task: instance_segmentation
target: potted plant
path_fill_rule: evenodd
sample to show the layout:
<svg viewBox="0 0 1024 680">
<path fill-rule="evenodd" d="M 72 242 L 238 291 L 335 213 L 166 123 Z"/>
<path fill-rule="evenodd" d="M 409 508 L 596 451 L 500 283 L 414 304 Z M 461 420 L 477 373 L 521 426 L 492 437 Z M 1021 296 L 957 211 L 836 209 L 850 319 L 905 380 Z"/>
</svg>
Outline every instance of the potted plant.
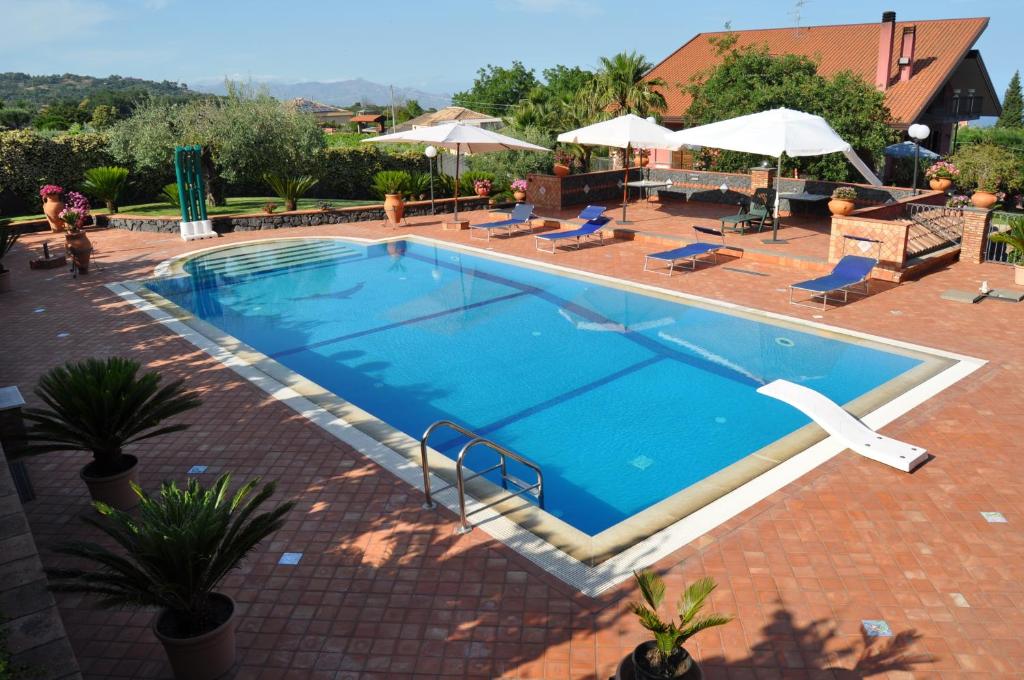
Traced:
<svg viewBox="0 0 1024 680">
<path fill-rule="evenodd" d="M 553 174 L 559 177 L 564 177 L 569 175 L 573 161 L 573 156 L 565 151 L 559 150 L 555 152 L 554 157 Z"/>
<path fill-rule="evenodd" d="M 70 191 L 67 194 L 66 206 L 60 213 L 58 217 L 64 225 L 66 244 L 79 273 L 88 273 L 91 257 L 94 247 L 83 229 L 90 220 L 90 205 L 85 196 L 78 192 Z"/>
<path fill-rule="evenodd" d="M 62 198 L 63 192 L 63 188 L 57 185 L 50 184 L 40 187 L 39 194 L 42 201 L 43 211 L 52 232 L 58 233 L 64 231 L 65 226 L 59 216 L 65 206 Z"/>
<path fill-rule="evenodd" d="M 514 199 L 518 202 L 523 202 L 526 197 L 526 193 L 528 186 L 528 180 L 517 178 L 510 183 L 510 188 L 513 193 Z"/>
<path fill-rule="evenodd" d="M 479 179 L 474 181 L 474 189 L 477 196 L 484 197 L 489 196 L 491 190 L 492 184 L 489 179 Z"/>
<path fill-rule="evenodd" d="M 80 476 L 89 488 L 92 498 L 120 509 L 131 507 L 138 501 L 129 484 L 136 478 L 137 457 L 122 451 L 126 446 L 153 437 L 186 429 L 189 425 L 181 423 L 160 427 L 163 421 L 196 407 L 202 403 L 194 393 L 184 391 L 182 379 L 160 386 L 161 377 L 156 371 L 139 375 L 140 364 L 134 360 L 114 357 L 73 362 L 50 370 L 40 378 L 36 393 L 48 408 L 30 408 L 23 415 L 30 425 L 27 432 L 28 446 L 23 449 L 23 455 L 67 450 L 92 452 L 93 460 L 81 469 Z"/>
<path fill-rule="evenodd" d="M 409 172 L 397 170 L 386 170 L 375 173 L 373 187 L 377 193 L 384 197 L 384 208 L 385 214 L 392 223 L 396 225 L 400 223 L 404 216 L 404 207 L 403 194 L 407 192 L 411 179 Z"/>
<path fill-rule="evenodd" d="M 952 194 L 947 198 L 946 207 L 955 208 L 964 208 L 972 204 L 969 196 L 962 194 Z"/>
<path fill-rule="evenodd" d="M 652 571 L 633 572 L 645 602 L 632 603 L 632 611 L 639 617 L 641 625 L 654 634 L 654 639 L 641 644 L 632 653 L 635 677 L 639 680 L 655 680 L 678 679 L 697 680 L 703 677 L 700 667 L 683 646 L 687 640 L 697 633 L 705 629 L 726 624 L 732 620 L 731 616 L 716 614 L 698 616 L 707 599 L 717 586 L 713 579 L 706 577 L 698 580 L 687 587 L 677 603 L 678 624 L 675 620 L 663 621 L 657 611 L 664 598 L 665 586 L 661 578 Z"/>
<path fill-rule="evenodd" d="M 990 209 L 998 202 L 999 180 L 989 176 L 979 177 L 977 189 L 972 194 L 970 200 L 975 207 L 982 209 Z"/>
<path fill-rule="evenodd" d="M 832 200 L 829 201 L 828 206 L 832 215 L 847 215 L 854 210 L 857 193 L 855 188 L 847 186 L 840 186 L 835 189 L 831 195 Z"/>
<path fill-rule="evenodd" d="M 311 176 L 287 177 L 270 173 L 266 173 L 263 178 L 279 198 L 285 202 L 284 211 L 293 211 L 297 210 L 297 201 L 316 185 L 319 180 Z"/>
<path fill-rule="evenodd" d="M 973 187 L 977 189 L 971 196 L 973 205 L 982 209 L 990 209 L 998 200 L 997 193 L 1004 191 L 1012 192 L 1020 189 L 1024 183 L 1024 163 L 1012 150 L 998 145 L 987 143 L 979 143 L 962 146 L 951 159 L 959 170 L 959 184 L 964 187 Z"/>
<path fill-rule="evenodd" d="M 86 192 L 103 201 L 111 214 L 116 214 L 118 210 L 118 202 L 121 195 L 128 183 L 129 172 L 127 168 L 115 166 L 102 166 L 84 171 L 84 179 L 82 187 Z"/>
<path fill-rule="evenodd" d="M 20 232 L 19 228 L 11 224 L 9 220 L 4 219 L 0 219 L 0 293 L 9 291 L 11 286 L 10 281 L 10 270 L 6 269 L 3 264 L 3 258 L 13 247 L 20 236 Z"/>
<path fill-rule="evenodd" d="M 1009 219 L 1008 224 L 1009 228 L 1005 231 L 993 233 L 989 236 L 990 241 L 1007 245 L 1008 249 L 1008 259 L 1014 266 L 1014 280 L 1016 285 L 1024 286 L 1024 216 L 1014 216 Z"/>
<path fill-rule="evenodd" d="M 956 165 L 949 161 L 945 160 L 941 160 L 932 164 L 925 172 L 925 177 L 929 180 L 930 186 L 933 190 L 945 192 L 950 189 L 956 179 L 960 177 L 960 172 Z"/>
<path fill-rule="evenodd" d="M 116 552 L 103 545 L 80 542 L 57 546 L 56 552 L 89 562 L 86 568 L 48 569 L 53 590 L 97 595 L 101 607 L 161 608 L 153 626 L 154 633 L 163 645 L 176 678 L 180 680 L 211 680 L 227 673 L 235 663 L 235 604 L 232 598 L 217 591 L 222 581 L 260 542 L 281 527 L 294 502 L 285 502 L 269 511 L 257 514 L 260 506 L 272 496 L 276 486 L 271 482 L 256 491 L 259 480 L 252 480 L 233 492 L 229 489 L 229 475 L 224 474 L 210 488 L 203 488 L 194 477 L 183 490 L 174 481 L 162 483 L 158 496 L 147 495 L 135 484 L 132 488 L 139 502 L 139 512 L 129 514 L 100 502 L 94 504 L 101 518 L 83 517 L 84 521 L 104 532 L 119 548 Z"/>
</svg>

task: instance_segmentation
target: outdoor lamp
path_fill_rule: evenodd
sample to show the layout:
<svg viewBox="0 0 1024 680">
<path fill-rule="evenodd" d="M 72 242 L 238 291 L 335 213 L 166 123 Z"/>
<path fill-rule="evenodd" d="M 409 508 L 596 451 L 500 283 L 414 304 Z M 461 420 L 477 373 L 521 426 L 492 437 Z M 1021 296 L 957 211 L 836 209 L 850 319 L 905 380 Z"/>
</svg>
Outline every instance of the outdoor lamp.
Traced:
<svg viewBox="0 0 1024 680">
<path fill-rule="evenodd" d="M 918 178 L 919 168 L 920 142 L 930 136 L 931 132 L 930 128 L 926 125 L 922 124 L 911 124 L 908 129 L 908 135 L 914 140 L 915 146 L 914 168 L 913 177 L 913 189 L 915 196 L 918 192 Z"/>
<path fill-rule="evenodd" d="M 430 189 L 431 211 L 431 215 L 435 215 L 435 202 L 433 182 L 433 160 L 437 155 L 438 152 L 436 147 L 430 145 L 425 148 L 424 153 L 428 160 L 428 165 L 430 176 Z"/>
</svg>

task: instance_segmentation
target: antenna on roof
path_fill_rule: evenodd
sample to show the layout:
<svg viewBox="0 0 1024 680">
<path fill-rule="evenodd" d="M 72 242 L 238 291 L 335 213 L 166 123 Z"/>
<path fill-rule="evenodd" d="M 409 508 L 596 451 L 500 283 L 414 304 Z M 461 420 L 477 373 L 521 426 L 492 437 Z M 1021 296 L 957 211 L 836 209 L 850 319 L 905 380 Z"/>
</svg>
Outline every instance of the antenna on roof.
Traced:
<svg viewBox="0 0 1024 680">
<path fill-rule="evenodd" d="M 794 19 L 794 28 L 799 29 L 800 27 L 802 16 L 802 10 L 809 0 L 795 0 L 793 9 L 789 13 Z"/>
</svg>

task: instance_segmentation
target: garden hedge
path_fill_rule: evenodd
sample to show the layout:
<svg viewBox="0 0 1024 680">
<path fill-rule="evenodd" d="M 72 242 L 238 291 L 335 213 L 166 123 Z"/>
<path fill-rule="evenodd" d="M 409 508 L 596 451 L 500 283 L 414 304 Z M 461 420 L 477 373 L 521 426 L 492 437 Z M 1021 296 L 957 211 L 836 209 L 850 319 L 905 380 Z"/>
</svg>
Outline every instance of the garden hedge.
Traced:
<svg viewBox="0 0 1024 680">
<path fill-rule="evenodd" d="M 104 133 L 86 133 L 49 136 L 30 130 L 0 131 L 0 214 L 11 215 L 30 213 L 39 210 L 38 187 L 52 182 L 71 189 L 80 187 L 84 171 L 92 167 L 115 163 L 108 149 L 108 139 Z M 425 172 L 427 168 L 424 156 L 413 152 L 391 152 L 379 146 L 325 148 L 314 161 L 314 174 L 321 179 L 310 195 L 316 197 L 342 199 L 359 199 L 378 198 L 371 193 L 374 174 L 382 170 L 404 170 L 410 172 Z M 174 180 L 174 167 L 168 167 L 165 173 L 141 172 L 129 166 L 131 187 L 123 204 L 155 201 L 163 185 Z M 270 194 L 270 189 L 260 181 L 241 184 L 228 184 L 228 196 L 262 196 Z"/>
</svg>

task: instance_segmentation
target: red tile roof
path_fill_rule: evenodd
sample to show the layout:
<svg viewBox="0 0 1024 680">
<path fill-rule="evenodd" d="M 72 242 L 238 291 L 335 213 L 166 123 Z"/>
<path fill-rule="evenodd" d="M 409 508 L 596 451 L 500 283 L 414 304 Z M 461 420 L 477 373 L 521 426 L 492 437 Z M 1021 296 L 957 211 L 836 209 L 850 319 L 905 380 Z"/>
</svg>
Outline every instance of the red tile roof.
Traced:
<svg viewBox="0 0 1024 680">
<path fill-rule="evenodd" d="M 886 93 L 886 100 L 895 121 L 906 124 L 915 120 L 934 97 L 988 25 L 988 18 L 956 19 L 896 22 L 890 70 L 890 85 Z M 801 54 L 819 61 L 819 73 L 828 76 L 848 69 L 873 84 L 876 70 L 881 23 L 858 24 L 732 31 L 738 36 L 737 47 L 767 44 L 772 54 Z M 690 105 L 691 97 L 680 91 L 676 84 L 687 84 L 696 76 L 721 62 L 716 48 L 708 42 L 709 37 L 726 35 L 724 32 L 698 34 L 652 69 L 647 78 L 661 78 L 669 85 L 661 90 L 668 103 L 667 119 L 680 118 Z M 914 74 L 908 82 L 898 82 L 898 62 L 903 27 L 916 27 L 915 64 Z"/>
<path fill-rule="evenodd" d="M 353 117 L 350 122 L 358 123 L 363 122 L 381 122 L 386 118 L 381 114 L 361 114 Z"/>
</svg>

